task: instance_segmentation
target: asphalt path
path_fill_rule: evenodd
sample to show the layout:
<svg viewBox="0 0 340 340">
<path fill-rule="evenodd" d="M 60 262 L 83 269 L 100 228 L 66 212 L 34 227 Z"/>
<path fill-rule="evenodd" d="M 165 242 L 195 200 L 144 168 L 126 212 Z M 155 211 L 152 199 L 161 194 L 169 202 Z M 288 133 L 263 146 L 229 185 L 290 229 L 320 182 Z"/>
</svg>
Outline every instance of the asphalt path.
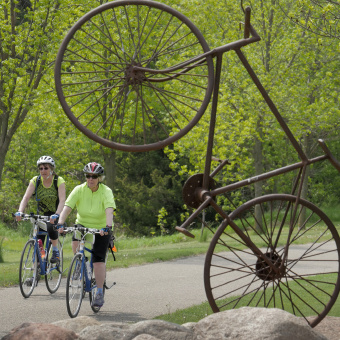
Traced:
<svg viewBox="0 0 340 340">
<path fill-rule="evenodd" d="M 159 315 L 175 312 L 177 309 L 181 309 L 207 301 L 204 288 L 203 275 L 205 254 L 193 257 L 126 268 L 113 269 L 107 273 L 107 283 L 116 282 L 115 286 L 106 291 L 104 305 L 98 314 L 94 314 L 90 306 L 88 293 L 83 301 L 79 316 L 93 316 L 102 323 L 115 321 L 122 322 L 136 322 L 152 318 Z M 66 279 L 62 280 L 60 288 L 55 294 L 51 294 L 47 291 L 43 277 L 28 299 L 22 297 L 19 286 L 0 289 L 0 339 L 11 330 L 25 322 L 38 322 L 49 323 L 69 318 L 66 307 Z"/>
</svg>

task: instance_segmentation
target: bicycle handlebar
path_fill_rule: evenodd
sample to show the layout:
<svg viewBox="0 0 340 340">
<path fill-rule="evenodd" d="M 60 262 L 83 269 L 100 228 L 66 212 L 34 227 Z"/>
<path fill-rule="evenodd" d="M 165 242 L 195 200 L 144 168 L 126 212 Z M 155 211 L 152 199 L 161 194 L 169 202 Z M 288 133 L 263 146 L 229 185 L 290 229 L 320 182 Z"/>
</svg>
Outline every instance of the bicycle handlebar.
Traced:
<svg viewBox="0 0 340 340">
<path fill-rule="evenodd" d="M 35 220 L 48 221 L 50 220 L 50 217 L 49 216 L 37 215 L 32 213 L 30 214 L 21 214 L 22 221 L 23 220 L 27 220 L 31 218 L 34 218 Z M 15 217 L 15 213 L 12 213 L 12 216 Z"/>
<path fill-rule="evenodd" d="M 83 231 L 87 233 L 91 233 L 94 234 L 98 233 L 99 235 L 100 231 L 100 230 L 93 228 L 89 228 L 78 226 L 72 226 L 74 227 L 69 227 L 63 228 L 63 230 L 67 230 L 67 232 L 71 232 L 76 230 Z"/>
</svg>

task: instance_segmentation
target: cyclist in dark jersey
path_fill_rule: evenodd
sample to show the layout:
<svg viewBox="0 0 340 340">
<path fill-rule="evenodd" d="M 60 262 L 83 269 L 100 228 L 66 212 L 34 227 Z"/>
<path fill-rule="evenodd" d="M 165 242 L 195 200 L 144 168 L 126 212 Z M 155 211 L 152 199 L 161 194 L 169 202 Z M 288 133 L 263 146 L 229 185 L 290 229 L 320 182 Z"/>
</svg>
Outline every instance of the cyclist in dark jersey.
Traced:
<svg viewBox="0 0 340 340">
<path fill-rule="evenodd" d="M 55 162 L 51 156 L 42 156 L 37 160 L 37 165 L 40 175 L 33 177 L 30 181 L 19 207 L 18 212 L 15 214 L 17 222 L 21 220 L 21 214 L 23 214 L 29 200 L 34 193 L 37 201 L 37 214 L 46 216 L 50 216 L 50 223 L 47 223 L 47 231 L 53 247 L 53 253 L 50 262 L 53 263 L 58 263 L 60 259 L 60 256 L 58 248 L 58 232 L 54 230 L 52 224 L 55 224 L 64 205 L 66 197 L 66 191 L 64 179 L 56 174 L 54 170 L 55 168 Z M 39 237 L 44 243 L 45 235 L 39 235 Z"/>
<path fill-rule="evenodd" d="M 75 187 L 66 200 L 65 205 L 60 215 L 59 222 L 57 227 L 59 232 L 63 232 L 63 224 L 70 213 L 76 207 L 77 213 L 76 223 L 88 228 L 100 229 L 100 234 L 95 234 L 95 241 L 93 245 L 93 265 L 96 282 L 98 288 L 97 293 L 93 301 L 93 306 L 100 307 L 104 304 L 103 288 L 106 272 L 106 268 L 105 259 L 112 230 L 113 220 L 113 213 L 116 207 L 112 191 L 109 187 L 101 183 L 104 178 L 104 168 L 98 163 L 93 162 L 86 164 L 83 170 L 86 178 L 86 182 Z M 75 254 L 79 242 L 73 237 L 72 248 Z"/>
</svg>

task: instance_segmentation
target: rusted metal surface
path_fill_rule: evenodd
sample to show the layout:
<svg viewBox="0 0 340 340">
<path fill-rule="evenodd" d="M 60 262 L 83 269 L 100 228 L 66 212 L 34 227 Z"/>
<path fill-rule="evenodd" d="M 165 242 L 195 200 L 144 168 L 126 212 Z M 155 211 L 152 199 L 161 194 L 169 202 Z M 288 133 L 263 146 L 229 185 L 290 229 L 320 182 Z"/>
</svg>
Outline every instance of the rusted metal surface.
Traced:
<svg viewBox="0 0 340 340">
<path fill-rule="evenodd" d="M 175 228 L 189 237 L 195 237 L 187 229 L 207 207 L 211 206 L 223 221 L 214 234 L 208 250 L 204 270 L 204 280 L 207 297 L 214 312 L 242 306 L 256 306 L 281 308 L 303 317 L 313 327 L 322 320 L 334 304 L 340 291 L 340 239 L 337 231 L 330 219 L 315 205 L 301 198 L 302 184 L 305 179 L 307 166 L 328 159 L 339 172 L 340 164 L 323 141 L 318 140 L 325 154 L 309 160 L 294 136 L 241 50 L 245 46 L 262 40 L 251 24 L 251 7 L 244 8 L 244 38 L 215 48 L 210 49 L 198 28 L 185 16 L 168 6 L 154 1 L 139 0 L 108 2 L 86 14 L 73 26 L 61 45 L 57 56 L 55 74 L 57 93 L 62 106 L 72 123 L 88 137 L 105 146 L 122 151 L 149 151 L 165 147 L 182 137 L 196 125 L 210 103 L 211 107 L 204 173 L 191 176 L 183 186 L 183 200 L 186 205 L 196 209 L 183 224 Z M 214 138 L 223 54 L 234 50 L 244 67 L 300 158 L 299 162 L 233 183 L 217 187 L 214 177 L 228 164 L 228 160 L 217 160 L 220 164 L 212 170 Z M 259 197 L 248 201 L 229 214 L 217 203 L 217 196 L 296 170 L 299 173 L 293 181 L 291 195 L 275 194 Z M 310 294 L 307 302 L 301 290 Z M 82 51 L 88 49 L 86 55 L 82 55 Z"/>
<path fill-rule="evenodd" d="M 184 183 L 183 190 L 182 189 L 183 200 L 185 204 L 189 207 L 197 209 L 201 204 L 202 203 L 202 199 L 201 197 L 205 194 L 202 192 L 203 184 L 203 174 L 196 174 L 192 176 Z M 208 191 L 212 190 L 216 188 L 216 183 L 211 176 L 209 179 Z"/>
</svg>

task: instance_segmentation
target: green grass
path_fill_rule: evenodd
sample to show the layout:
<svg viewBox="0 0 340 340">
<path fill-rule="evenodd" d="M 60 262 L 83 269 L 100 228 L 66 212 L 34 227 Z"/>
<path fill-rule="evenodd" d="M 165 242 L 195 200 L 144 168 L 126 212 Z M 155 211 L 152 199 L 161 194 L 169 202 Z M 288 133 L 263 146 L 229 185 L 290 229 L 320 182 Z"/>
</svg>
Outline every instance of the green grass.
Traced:
<svg viewBox="0 0 340 340">
<path fill-rule="evenodd" d="M 161 315 L 154 318 L 178 324 L 183 324 L 189 322 L 197 322 L 200 320 L 213 313 L 208 302 L 206 302 L 201 304 L 167 314 Z M 317 288 L 307 291 L 303 290 L 297 283 L 290 284 L 291 289 L 295 292 L 305 301 L 309 301 L 310 293 L 316 295 L 321 292 Z M 253 301 L 254 294 L 249 294 L 248 298 L 237 304 L 237 308 L 248 306 L 249 307 L 264 307 L 259 300 Z M 335 302 L 330 312 L 326 315 L 340 317 L 340 304 Z M 306 304 L 299 310 L 306 316 L 310 316 L 315 315 Z M 226 304 L 229 302 L 237 300 L 239 296 L 234 296 L 220 301 L 218 305 Z M 287 299 L 286 300 L 284 306 L 285 306 L 284 310 L 293 314 L 294 314 L 293 309 Z M 272 302 L 266 307 L 271 308 L 283 308 L 276 304 L 276 307 Z M 323 306 L 316 306 L 313 303 L 313 308 L 318 308 L 319 312 L 323 310 Z M 313 279 L 322 281 L 323 279 L 322 275 L 316 276 Z M 279 294 L 277 291 L 276 296 L 276 301 L 279 301 Z M 301 316 L 297 310 L 294 315 Z M 224 310 L 233 309 L 231 308 L 226 308 Z"/>
<path fill-rule="evenodd" d="M 178 258 L 202 254 L 206 253 L 212 235 L 210 231 L 204 242 L 200 242 L 200 230 L 193 231 L 196 237 L 195 239 L 189 238 L 179 232 L 169 236 L 131 238 L 127 238 L 123 236 L 118 236 L 115 242 L 118 252 L 115 256 L 117 261 L 113 261 L 112 256 L 110 256 L 107 264 L 107 269 L 122 267 L 126 267 L 161 261 L 166 261 Z M 0 287 L 6 287 L 18 284 L 18 272 L 21 253 L 24 246 L 28 239 L 27 233 L 23 229 L 27 230 L 27 226 L 19 231 L 13 231 L 0 223 L 0 234 L 3 241 L 0 251 L 3 257 L 4 262 L 0 263 Z M 73 255 L 71 247 L 71 235 L 65 237 L 64 248 L 64 269 L 68 267 L 72 259 Z"/>
</svg>

